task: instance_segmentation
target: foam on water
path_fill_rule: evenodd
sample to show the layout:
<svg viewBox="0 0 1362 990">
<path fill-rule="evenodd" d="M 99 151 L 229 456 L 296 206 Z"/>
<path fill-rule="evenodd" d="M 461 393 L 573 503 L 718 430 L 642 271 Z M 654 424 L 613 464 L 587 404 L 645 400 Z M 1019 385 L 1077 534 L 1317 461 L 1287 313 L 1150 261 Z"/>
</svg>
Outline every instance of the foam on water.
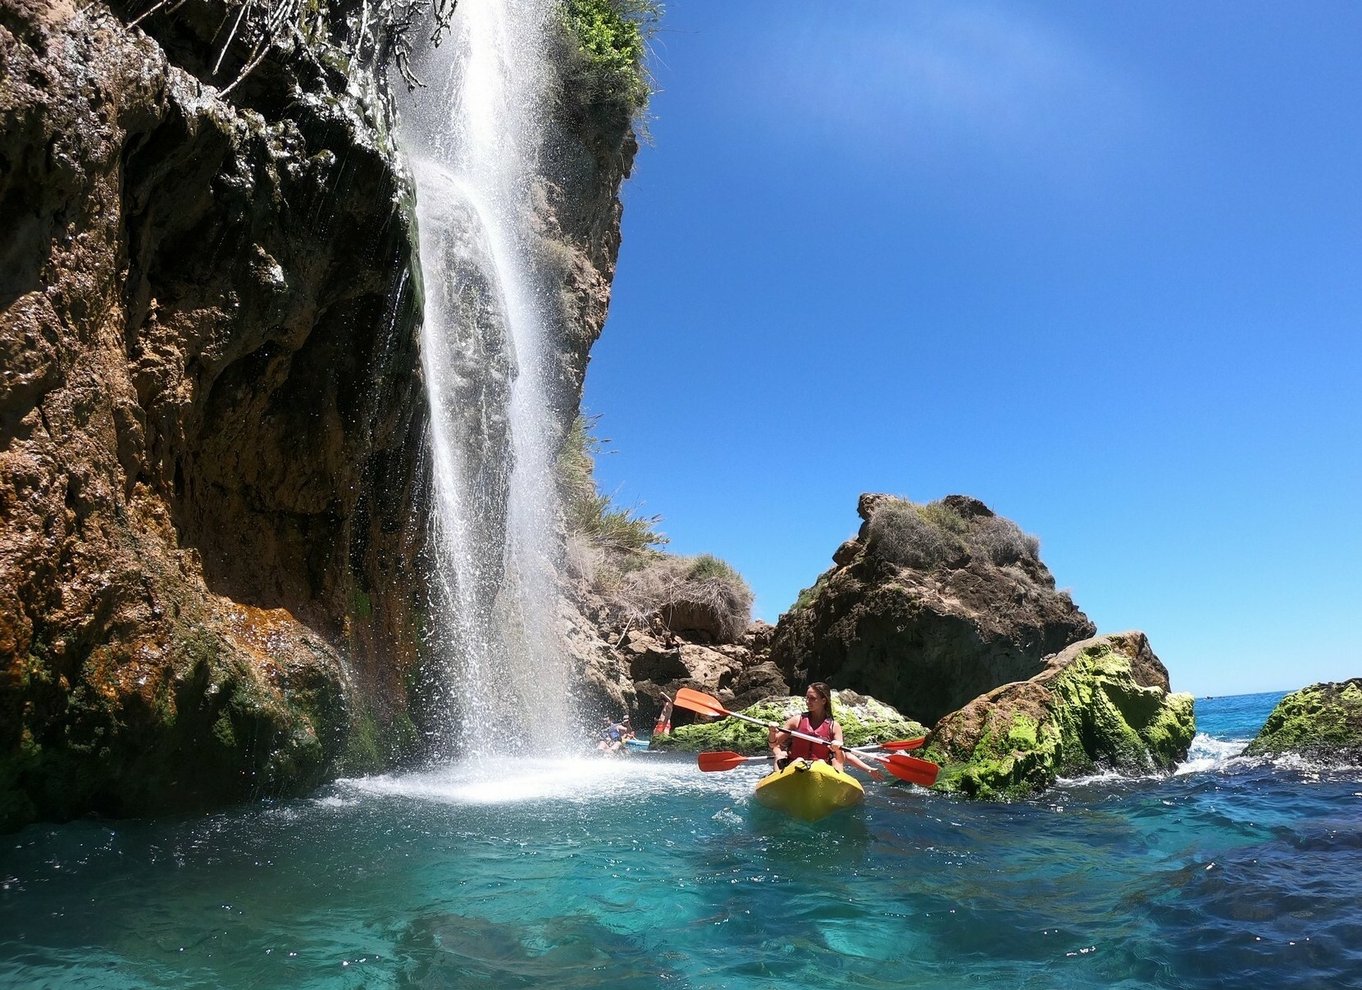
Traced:
<svg viewBox="0 0 1362 990">
<path fill-rule="evenodd" d="M 587 756 L 527 758 L 492 758 L 451 764 L 407 774 L 345 779 L 335 784 L 341 795 L 395 797 L 455 805 L 553 804 L 557 803 L 614 805 L 666 795 L 706 793 L 740 798 L 748 793 L 755 778 L 751 773 L 701 774 L 696 769 L 693 757 L 673 757 L 650 753 L 624 757 Z"/>
<path fill-rule="evenodd" d="M 1222 769 L 1241 754 L 1249 740 L 1226 740 L 1216 739 L 1204 733 L 1198 733 L 1194 738 L 1185 761 L 1176 768 L 1175 775 L 1212 771 Z"/>
</svg>

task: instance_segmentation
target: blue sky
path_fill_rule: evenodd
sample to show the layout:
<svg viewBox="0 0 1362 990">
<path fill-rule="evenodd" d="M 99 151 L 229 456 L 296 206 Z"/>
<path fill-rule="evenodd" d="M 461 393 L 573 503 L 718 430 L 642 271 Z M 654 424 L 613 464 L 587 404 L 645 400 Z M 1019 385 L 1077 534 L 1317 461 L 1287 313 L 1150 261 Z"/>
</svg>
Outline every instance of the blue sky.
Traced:
<svg viewBox="0 0 1362 990">
<path fill-rule="evenodd" d="M 1103 632 L 1144 629 L 1179 689 L 1202 695 L 1274 690 L 1362 675 L 1356 623 L 1362 615 L 1362 429 L 1358 406 L 1362 358 L 1362 3 L 1130 3 L 672 2 L 654 42 L 651 137 L 625 190 L 623 243 L 606 332 L 593 351 L 584 404 L 610 443 L 597 480 L 621 504 L 661 516 L 675 553 L 712 552 L 733 564 L 754 588 L 757 615 L 773 623 L 856 529 L 859 493 L 887 492 L 922 501 L 969 493 L 1040 538 L 1043 560 Z"/>
</svg>

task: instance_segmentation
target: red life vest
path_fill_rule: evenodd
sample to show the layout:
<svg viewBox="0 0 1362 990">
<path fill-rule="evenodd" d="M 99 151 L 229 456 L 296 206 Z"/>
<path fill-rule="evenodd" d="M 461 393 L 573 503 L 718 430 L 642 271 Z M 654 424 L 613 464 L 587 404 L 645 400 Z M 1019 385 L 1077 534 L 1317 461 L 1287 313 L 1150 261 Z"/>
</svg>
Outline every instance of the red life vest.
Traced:
<svg viewBox="0 0 1362 990">
<path fill-rule="evenodd" d="M 825 760 L 831 763 L 831 749 L 828 745 L 816 743 L 796 737 L 791 737 L 788 752 L 791 759 Z M 805 711 L 802 715 L 796 731 L 809 735 L 814 735 L 829 741 L 833 738 L 833 719 L 825 718 L 816 729 L 810 723 L 809 713 Z"/>
</svg>

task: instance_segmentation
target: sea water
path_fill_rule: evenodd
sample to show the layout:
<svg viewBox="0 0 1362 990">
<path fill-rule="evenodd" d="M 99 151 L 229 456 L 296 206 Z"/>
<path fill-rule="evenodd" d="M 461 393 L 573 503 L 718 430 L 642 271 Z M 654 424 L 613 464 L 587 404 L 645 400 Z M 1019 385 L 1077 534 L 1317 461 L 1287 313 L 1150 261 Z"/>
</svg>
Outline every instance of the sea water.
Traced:
<svg viewBox="0 0 1362 990">
<path fill-rule="evenodd" d="M 750 800 L 761 765 L 703 775 L 690 757 L 665 755 L 506 760 L 339 782 L 304 800 L 250 806 L 206 817 L 154 822 L 91 821 L 34 826 L 0 840 L 0 987 L 199 987 L 418 988 L 1059 987 L 1362 987 L 1362 772 L 1239 758 L 1279 694 L 1199 700 L 1199 735 L 1182 773 L 1158 779 L 1102 777 L 1066 782 L 1035 802 L 979 805 L 896 783 L 868 785 L 865 805 L 810 825 L 783 818 Z"/>
</svg>

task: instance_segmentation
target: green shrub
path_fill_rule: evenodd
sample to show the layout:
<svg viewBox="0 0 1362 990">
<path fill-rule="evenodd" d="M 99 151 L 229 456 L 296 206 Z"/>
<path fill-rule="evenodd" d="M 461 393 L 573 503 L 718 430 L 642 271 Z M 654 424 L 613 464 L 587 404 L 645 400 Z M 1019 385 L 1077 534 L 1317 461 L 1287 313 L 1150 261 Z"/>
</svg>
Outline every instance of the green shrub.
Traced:
<svg viewBox="0 0 1362 990">
<path fill-rule="evenodd" d="M 620 624 L 644 624 L 653 615 L 659 616 L 671 628 L 707 630 L 720 642 L 732 642 L 750 625 L 753 593 L 743 578 L 728 564 L 710 555 L 684 557 L 655 553 L 641 559 L 643 565 L 621 575 L 604 597 Z"/>
<path fill-rule="evenodd" d="M 711 554 L 686 557 L 664 554 L 655 549 L 668 541 L 656 528 L 660 516 L 643 517 L 613 506 L 610 498 L 598 492 L 593 474 L 595 457 L 605 442 L 592 435 L 595 419 L 579 416 L 570 430 L 558 460 L 558 480 L 567 528 L 567 564 L 569 572 L 585 580 L 605 601 L 617 626 L 647 625 L 656 617 L 673 629 L 705 630 L 722 643 L 735 640 L 750 625 L 753 592 L 734 568 Z"/>
<path fill-rule="evenodd" d="M 569 533 L 581 534 L 587 545 L 612 553 L 637 553 L 667 543 L 667 537 L 656 529 L 661 516 L 640 516 L 627 509 L 614 506 L 610 497 L 599 492 L 594 477 L 595 458 L 606 442 L 590 432 L 597 419 L 579 415 L 570 429 L 558 461 L 558 484 Z"/>
<path fill-rule="evenodd" d="M 827 585 L 829 577 L 833 572 L 827 571 L 820 575 L 813 585 L 801 590 L 789 611 L 793 612 L 808 607 L 814 603 Z"/>
<path fill-rule="evenodd" d="M 881 505 L 870 518 L 867 545 L 868 552 L 880 559 L 896 565 L 929 570 L 944 564 L 951 556 L 951 551 L 958 542 L 953 533 L 926 516 L 913 503 L 895 500 Z"/>
<path fill-rule="evenodd" d="M 976 520 L 970 535 L 971 546 L 994 563 L 1000 565 L 1014 564 L 1027 560 L 1037 560 L 1039 555 L 1039 539 L 1033 535 L 1024 533 L 1016 523 L 1002 517 L 992 516 Z"/>
<path fill-rule="evenodd" d="M 655 0 L 563 0 L 562 10 L 567 29 L 576 46 L 575 59 L 566 74 L 568 84 L 579 90 L 587 102 L 615 106 L 632 116 L 644 109 L 651 94 L 651 87 L 645 64 L 646 40 L 655 29 L 662 10 Z"/>
<path fill-rule="evenodd" d="M 1025 533 L 1013 521 L 991 514 L 963 515 L 945 500 L 919 505 L 900 498 L 880 504 L 870 519 L 867 538 L 867 551 L 880 559 L 895 565 L 925 570 L 962 565 L 968 560 L 987 561 L 999 566 L 1039 560 L 1039 539 Z"/>
<path fill-rule="evenodd" d="M 723 581 L 741 580 L 738 574 L 729 564 L 710 554 L 702 554 L 692 559 L 686 574 L 687 581 L 703 581 L 713 579 Z"/>
</svg>

